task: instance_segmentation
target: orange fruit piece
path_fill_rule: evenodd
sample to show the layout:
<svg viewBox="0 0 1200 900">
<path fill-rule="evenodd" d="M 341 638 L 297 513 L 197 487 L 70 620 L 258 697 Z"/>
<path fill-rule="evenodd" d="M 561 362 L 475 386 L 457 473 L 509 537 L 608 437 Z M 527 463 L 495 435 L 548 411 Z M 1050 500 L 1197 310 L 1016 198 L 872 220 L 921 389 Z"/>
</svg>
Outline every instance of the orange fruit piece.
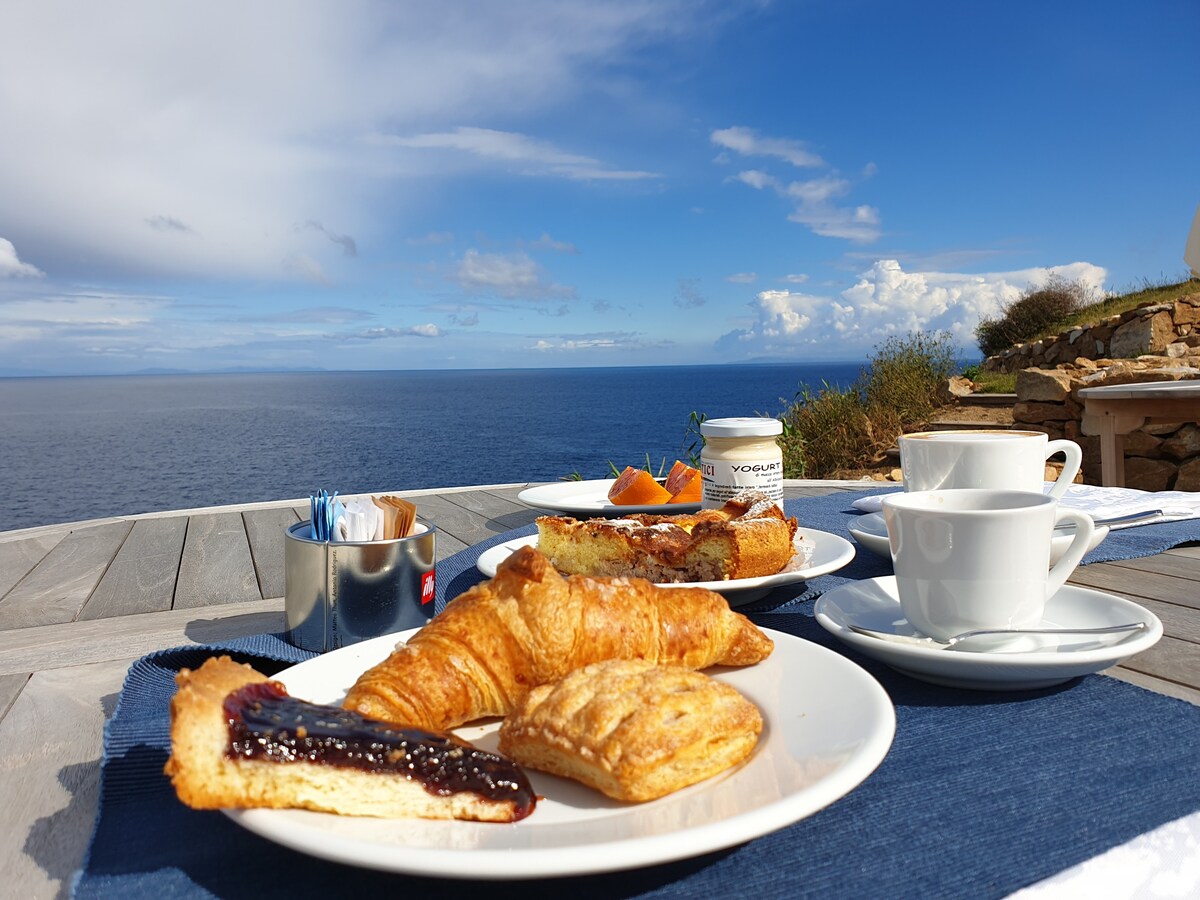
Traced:
<svg viewBox="0 0 1200 900">
<path fill-rule="evenodd" d="M 700 503 L 702 499 L 703 480 L 699 469 L 692 469 L 688 476 L 688 481 L 670 498 L 669 503 Z"/>
<path fill-rule="evenodd" d="M 702 478 L 699 470 L 677 460 L 668 474 L 664 487 L 671 496 L 669 503 L 693 503 L 702 501 Z"/>
<path fill-rule="evenodd" d="M 654 505 L 667 503 L 671 497 L 670 493 L 661 485 L 654 478 L 648 471 L 627 466 L 617 478 L 607 494 L 609 500 L 615 505 Z"/>
</svg>

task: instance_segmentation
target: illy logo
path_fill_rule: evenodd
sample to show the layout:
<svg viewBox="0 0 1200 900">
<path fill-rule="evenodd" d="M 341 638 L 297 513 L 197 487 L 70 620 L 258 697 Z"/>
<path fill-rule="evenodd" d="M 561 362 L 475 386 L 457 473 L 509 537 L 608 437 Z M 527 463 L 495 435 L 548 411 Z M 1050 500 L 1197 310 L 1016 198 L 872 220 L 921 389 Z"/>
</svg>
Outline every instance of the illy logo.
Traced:
<svg viewBox="0 0 1200 900">
<path fill-rule="evenodd" d="M 421 583 L 421 606 L 433 602 L 435 593 L 435 571 L 431 570 L 422 574 Z"/>
</svg>

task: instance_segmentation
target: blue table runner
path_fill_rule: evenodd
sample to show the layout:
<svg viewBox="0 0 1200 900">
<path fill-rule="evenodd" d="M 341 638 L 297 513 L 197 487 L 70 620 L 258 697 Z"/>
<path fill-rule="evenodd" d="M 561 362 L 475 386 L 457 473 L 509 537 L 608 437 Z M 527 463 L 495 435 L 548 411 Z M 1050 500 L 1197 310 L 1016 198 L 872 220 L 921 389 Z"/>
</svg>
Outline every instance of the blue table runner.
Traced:
<svg viewBox="0 0 1200 900">
<path fill-rule="evenodd" d="M 100 810 L 91 849 L 74 887 L 78 897 L 203 896 L 259 898 L 402 891 L 416 897 L 519 897 L 560 891 L 573 898 L 756 895 L 776 897 L 999 897 L 1060 871 L 1166 822 L 1200 809 L 1200 708 L 1099 675 L 1041 691 L 984 693 L 939 687 L 912 680 L 843 647 L 816 623 L 809 600 L 844 580 L 889 574 L 888 563 L 865 550 L 843 571 L 774 592 L 749 608 L 755 622 L 834 648 L 869 670 L 887 690 L 898 712 L 895 742 L 883 763 L 858 789 L 810 818 L 735 848 L 675 863 L 624 872 L 530 883 L 453 881 L 374 872 L 313 859 L 256 837 L 216 812 L 193 811 L 181 805 L 161 770 L 169 751 L 167 707 L 178 667 L 195 667 L 215 651 L 227 652 L 269 674 L 311 656 L 268 634 L 220 645 L 160 651 L 134 663 L 106 732 Z M 1092 553 L 1094 561 L 1148 555 L 1200 536 L 1200 521 L 1149 526 L 1115 533 Z M 855 495 L 843 494 L 786 502 L 804 526 L 844 534 Z M 473 567 L 479 551 L 520 533 L 512 531 L 438 563 L 439 605 L 482 578 Z"/>
</svg>

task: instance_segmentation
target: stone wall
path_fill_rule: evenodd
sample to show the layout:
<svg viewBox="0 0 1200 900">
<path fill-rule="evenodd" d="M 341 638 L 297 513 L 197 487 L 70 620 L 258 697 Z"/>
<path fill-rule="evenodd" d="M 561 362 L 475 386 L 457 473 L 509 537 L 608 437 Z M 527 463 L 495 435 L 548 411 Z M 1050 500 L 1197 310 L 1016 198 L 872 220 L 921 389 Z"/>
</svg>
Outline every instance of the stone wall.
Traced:
<svg viewBox="0 0 1200 900">
<path fill-rule="evenodd" d="M 1081 358 L 1049 368 L 1026 367 L 1017 373 L 1013 428 L 1043 431 L 1052 439 L 1065 438 L 1076 441 L 1083 448 L 1083 482 L 1100 485 L 1101 465 L 1098 435 L 1083 434 L 1083 402 L 1077 394 L 1083 388 L 1137 382 L 1158 382 L 1200 378 L 1200 351 L 1175 357 L 1146 355 L 1134 360 L 1091 359 Z M 1181 423 L 1162 425 L 1147 425 L 1125 436 L 1125 486 L 1151 491 L 1170 490 L 1200 491 L 1200 423 Z"/>
<path fill-rule="evenodd" d="M 1200 291 L 1168 303 L 1150 304 L 1108 318 L 1096 324 L 1075 327 L 1054 337 L 1017 345 L 984 361 L 982 368 L 988 371 L 1011 373 L 1034 367 L 1051 368 L 1061 363 L 1071 363 L 1080 360 L 1118 360 L 1153 354 L 1186 361 L 1189 366 L 1200 367 Z"/>
</svg>

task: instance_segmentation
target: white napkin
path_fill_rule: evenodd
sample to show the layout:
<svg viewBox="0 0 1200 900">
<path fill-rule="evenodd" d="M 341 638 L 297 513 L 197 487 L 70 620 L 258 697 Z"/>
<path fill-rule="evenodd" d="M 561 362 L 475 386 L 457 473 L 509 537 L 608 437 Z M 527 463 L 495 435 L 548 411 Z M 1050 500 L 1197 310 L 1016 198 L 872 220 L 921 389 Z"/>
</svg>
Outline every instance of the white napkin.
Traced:
<svg viewBox="0 0 1200 900">
<path fill-rule="evenodd" d="M 1110 527 L 1117 528 L 1200 517 L 1200 493 L 1176 491 L 1149 492 L 1130 488 L 1072 484 L 1059 500 L 1060 507 L 1088 512 L 1093 518 L 1101 519 L 1152 510 L 1161 510 L 1163 515 L 1126 524 L 1116 523 Z"/>
<path fill-rule="evenodd" d="M 1179 898 L 1200 896 L 1200 855 L 1195 851 L 1200 844 L 1200 813 L 1195 813 L 1163 825 L 1062 872 L 1010 895 L 1010 900 L 1064 900 L 1082 897 L 1139 898 Z"/>
<path fill-rule="evenodd" d="M 331 539 L 337 541 L 348 541 L 357 542 L 377 540 L 382 537 L 384 519 L 382 510 L 369 498 L 349 500 L 345 502 L 345 513 L 337 520 Z"/>
<path fill-rule="evenodd" d="M 1063 508 L 1085 511 L 1097 519 L 1115 517 L 1150 510 L 1162 510 L 1162 515 L 1129 523 L 1111 525 L 1114 529 L 1160 522 L 1200 517 L 1200 493 L 1176 491 L 1151 492 L 1128 488 L 1072 484 L 1058 501 Z M 853 501 L 852 506 L 863 512 L 877 512 L 881 510 L 883 497 L 899 491 L 886 491 Z M 1054 483 L 1046 483 L 1044 490 L 1049 491 Z"/>
</svg>

